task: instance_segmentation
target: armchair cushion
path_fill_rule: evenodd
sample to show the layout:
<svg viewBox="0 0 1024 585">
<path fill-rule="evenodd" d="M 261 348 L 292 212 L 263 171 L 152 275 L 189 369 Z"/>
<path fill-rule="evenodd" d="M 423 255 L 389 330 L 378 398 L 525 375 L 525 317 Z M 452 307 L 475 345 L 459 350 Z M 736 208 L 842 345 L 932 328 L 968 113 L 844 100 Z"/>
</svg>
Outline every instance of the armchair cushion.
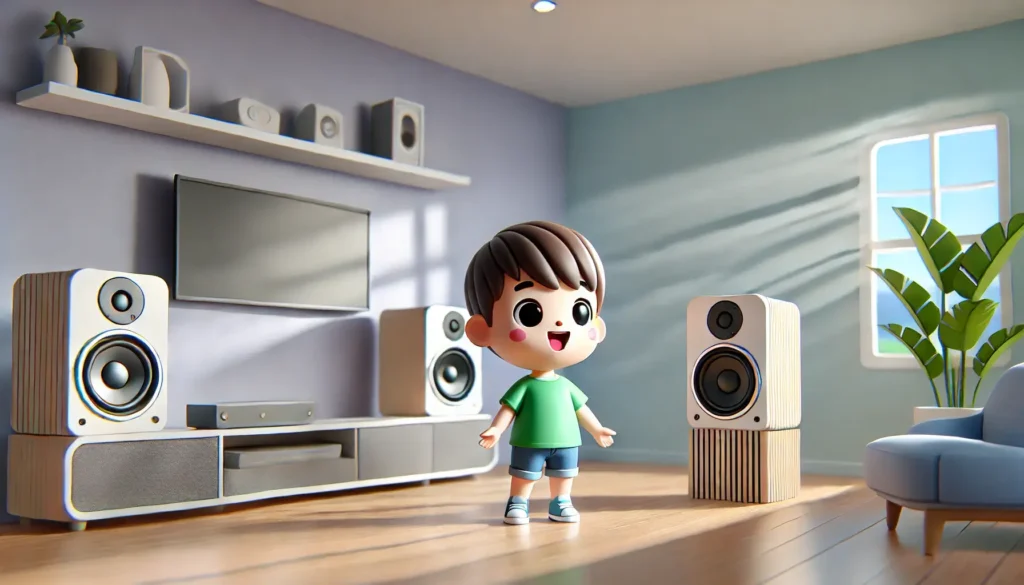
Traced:
<svg viewBox="0 0 1024 585">
<path fill-rule="evenodd" d="M 937 435 L 982 440 L 983 418 L 983 411 L 966 417 L 928 420 L 917 424 L 909 430 L 909 434 L 926 435 Z"/>
<path fill-rule="evenodd" d="M 864 463 L 864 477 L 868 487 L 883 494 L 905 501 L 963 507 L 1024 506 L 1024 449 L 958 437 L 914 434 L 882 438 L 867 445 Z"/>
<path fill-rule="evenodd" d="M 873 490 L 908 501 L 938 503 L 938 464 L 940 456 L 956 449 L 967 449 L 966 445 L 975 442 L 969 439 L 928 435 L 902 435 L 882 438 L 867 444 L 864 461 L 864 476 L 866 484 Z"/>
<path fill-rule="evenodd" d="M 939 500 L 942 504 L 963 507 L 1024 507 L 1024 448 L 981 442 L 974 442 L 968 448 L 944 451 L 939 460 L 938 487 Z"/>
</svg>

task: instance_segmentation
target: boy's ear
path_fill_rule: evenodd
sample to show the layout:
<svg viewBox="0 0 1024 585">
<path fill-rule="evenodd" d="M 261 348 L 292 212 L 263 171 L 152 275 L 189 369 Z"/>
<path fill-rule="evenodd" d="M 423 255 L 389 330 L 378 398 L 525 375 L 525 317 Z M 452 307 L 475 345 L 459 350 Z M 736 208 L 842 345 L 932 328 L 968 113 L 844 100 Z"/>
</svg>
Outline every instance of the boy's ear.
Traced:
<svg viewBox="0 0 1024 585">
<path fill-rule="evenodd" d="M 491 328 L 487 324 L 482 315 L 472 315 L 465 325 L 466 335 L 473 344 L 479 347 L 490 347 Z"/>
<path fill-rule="evenodd" d="M 600 343 L 605 339 L 606 333 L 606 325 L 603 319 L 599 316 L 595 319 L 595 323 L 598 334 L 597 342 Z"/>
</svg>

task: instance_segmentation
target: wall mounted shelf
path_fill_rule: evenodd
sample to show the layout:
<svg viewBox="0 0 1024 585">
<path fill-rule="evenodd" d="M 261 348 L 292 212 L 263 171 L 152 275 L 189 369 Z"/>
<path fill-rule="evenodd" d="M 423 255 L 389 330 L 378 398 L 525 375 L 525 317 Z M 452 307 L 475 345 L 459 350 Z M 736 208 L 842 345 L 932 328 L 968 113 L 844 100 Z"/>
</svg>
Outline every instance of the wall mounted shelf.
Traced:
<svg viewBox="0 0 1024 585">
<path fill-rule="evenodd" d="M 377 180 L 426 189 L 436 190 L 469 186 L 472 180 L 468 177 L 411 165 L 397 163 L 390 160 L 349 150 L 333 148 L 286 136 L 266 133 L 240 125 L 201 116 L 148 106 L 136 101 L 107 95 L 49 81 L 17 92 L 16 101 L 19 106 L 95 121 L 294 163 L 302 164 Z"/>
</svg>

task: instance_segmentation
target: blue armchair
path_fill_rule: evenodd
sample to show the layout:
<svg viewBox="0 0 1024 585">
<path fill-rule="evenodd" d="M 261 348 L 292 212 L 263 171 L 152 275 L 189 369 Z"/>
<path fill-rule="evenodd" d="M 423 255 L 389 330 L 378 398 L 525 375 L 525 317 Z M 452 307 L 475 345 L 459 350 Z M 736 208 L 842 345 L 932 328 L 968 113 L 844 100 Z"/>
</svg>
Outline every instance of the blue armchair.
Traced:
<svg viewBox="0 0 1024 585">
<path fill-rule="evenodd" d="M 895 530 L 903 507 L 924 512 L 924 554 L 933 555 L 940 546 L 944 523 L 952 521 L 987 521 L 1024 522 L 1024 363 L 1008 369 L 999 380 L 982 412 L 963 418 L 931 420 L 913 426 L 908 434 L 882 438 L 867 445 L 864 460 L 864 474 L 866 485 L 886 500 L 887 524 L 889 530 Z"/>
</svg>

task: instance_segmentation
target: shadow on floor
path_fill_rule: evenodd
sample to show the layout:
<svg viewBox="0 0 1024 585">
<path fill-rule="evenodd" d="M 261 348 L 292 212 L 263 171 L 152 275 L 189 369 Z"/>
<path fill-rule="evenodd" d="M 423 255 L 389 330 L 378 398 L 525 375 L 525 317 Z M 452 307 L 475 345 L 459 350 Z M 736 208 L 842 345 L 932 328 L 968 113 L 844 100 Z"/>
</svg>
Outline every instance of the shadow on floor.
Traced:
<svg viewBox="0 0 1024 585">
<path fill-rule="evenodd" d="M 515 585 L 618 585 L 631 583 L 685 585 L 734 585 L 745 582 L 752 571 L 759 570 L 759 557 L 775 546 L 781 546 L 814 528 L 837 520 L 842 511 L 856 510 L 857 521 L 873 526 L 884 519 L 884 505 L 880 499 L 874 500 L 865 494 L 861 498 L 846 491 L 829 497 L 785 507 L 765 508 L 764 514 L 648 547 L 514 581 L 495 579 L 495 567 L 521 566 L 558 556 L 584 558 L 596 556 L 580 548 L 585 544 L 575 542 L 579 535 L 538 547 L 533 547 L 471 562 L 419 577 L 386 582 L 377 585 L 449 585 L 455 583 L 511 583 Z M 640 504 L 632 497 L 609 497 L 600 497 L 611 510 L 646 509 L 641 507 L 628 507 L 623 504 Z M 733 508 L 743 505 L 720 502 L 700 502 L 707 507 Z M 765 539 L 764 534 L 780 528 L 789 536 Z M 625 521 L 622 529 L 629 532 L 628 540 L 642 540 Z M 626 538 L 615 530 L 608 533 L 609 539 Z M 901 547 L 898 538 L 892 537 L 892 546 Z M 586 533 L 584 524 L 577 532 Z M 580 497 L 580 509 L 586 506 Z"/>
</svg>

